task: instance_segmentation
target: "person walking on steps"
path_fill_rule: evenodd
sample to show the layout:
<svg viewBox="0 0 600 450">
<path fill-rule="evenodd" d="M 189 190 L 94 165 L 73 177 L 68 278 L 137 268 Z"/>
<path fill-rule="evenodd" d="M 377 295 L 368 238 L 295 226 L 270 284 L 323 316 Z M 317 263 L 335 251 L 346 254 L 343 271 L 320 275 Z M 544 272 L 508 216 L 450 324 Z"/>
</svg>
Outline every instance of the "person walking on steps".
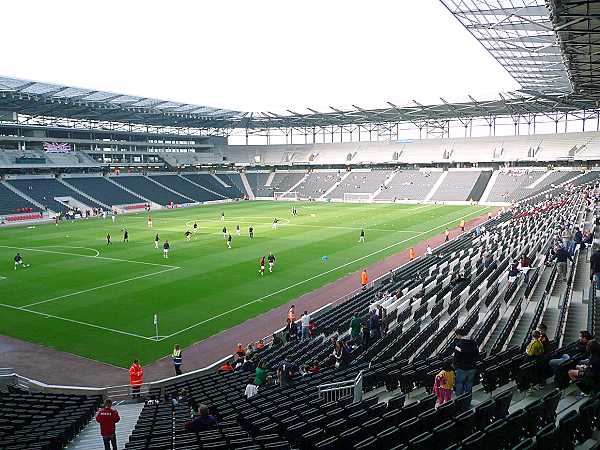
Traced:
<svg viewBox="0 0 600 450">
<path fill-rule="evenodd" d="M 112 446 L 112 450 L 117 450 L 116 433 L 116 424 L 121 420 L 117 410 L 112 408 L 112 400 L 106 399 L 102 408 L 98 412 L 95 419 L 100 425 L 100 431 L 103 441 L 105 450 L 111 450 L 111 444 Z"/>
</svg>

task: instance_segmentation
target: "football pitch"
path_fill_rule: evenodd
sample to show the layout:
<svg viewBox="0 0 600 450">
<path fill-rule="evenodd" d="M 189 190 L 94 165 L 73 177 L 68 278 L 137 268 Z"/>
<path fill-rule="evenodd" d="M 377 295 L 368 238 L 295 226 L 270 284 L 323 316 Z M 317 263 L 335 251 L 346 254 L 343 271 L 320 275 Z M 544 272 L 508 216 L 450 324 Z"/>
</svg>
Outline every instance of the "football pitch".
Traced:
<svg viewBox="0 0 600 450">
<path fill-rule="evenodd" d="M 490 208 L 473 206 L 260 202 L 240 202 L 228 204 L 152 212 L 153 229 L 147 228 L 147 214 L 119 216 L 115 222 L 96 218 L 54 225 L 0 229 L 0 333 L 126 368 L 136 358 L 147 364 L 167 355 L 176 343 L 185 347 L 249 319 L 426 239 L 456 226 L 461 218 L 469 220 L 487 212 Z M 272 251 L 276 258 L 274 272 L 259 276 L 259 258 Z M 17 251 L 30 267 L 14 270 L 12 262 Z M 232 249 L 228 249 L 222 231 L 225 225 L 233 236 Z M 166 238 L 171 244 L 169 259 L 162 258 L 162 243 Z M 196 222 L 199 228 L 188 243 L 184 233 Z M 360 228 L 365 228 L 366 243 L 358 243 Z M 156 233 L 161 237 L 160 250 L 153 245 Z M 157 339 L 154 322 L 155 313 L 159 320 L 159 334 Z M 129 243 L 123 243 L 123 229 L 129 231 Z M 254 227 L 255 239 L 248 238 L 249 225 Z M 271 229 L 274 217 L 279 219 L 278 230 Z M 112 235 L 113 245 L 106 246 L 107 233 Z M 291 216 L 291 205 L 297 206 L 298 216 Z M 235 235 L 235 226 L 240 224 L 241 236 Z M 274 330 L 284 323 L 273 323 Z M 225 221 L 219 219 L 223 210 Z"/>
</svg>

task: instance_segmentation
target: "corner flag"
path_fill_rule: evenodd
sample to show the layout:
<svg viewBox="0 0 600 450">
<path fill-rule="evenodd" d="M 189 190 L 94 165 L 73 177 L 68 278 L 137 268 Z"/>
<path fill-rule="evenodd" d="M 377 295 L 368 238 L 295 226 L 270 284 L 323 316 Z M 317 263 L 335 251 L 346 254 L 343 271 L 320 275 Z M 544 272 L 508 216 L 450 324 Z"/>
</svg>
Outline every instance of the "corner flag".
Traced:
<svg viewBox="0 0 600 450">
<path fill-rule="evenodd" d="M 154 320 L 153 318 L 155 329 L 156 337 L 156 341 L 160 340 L 159 339 L 158 324 L 158 314 L 154 314 Z"/>
</svg>

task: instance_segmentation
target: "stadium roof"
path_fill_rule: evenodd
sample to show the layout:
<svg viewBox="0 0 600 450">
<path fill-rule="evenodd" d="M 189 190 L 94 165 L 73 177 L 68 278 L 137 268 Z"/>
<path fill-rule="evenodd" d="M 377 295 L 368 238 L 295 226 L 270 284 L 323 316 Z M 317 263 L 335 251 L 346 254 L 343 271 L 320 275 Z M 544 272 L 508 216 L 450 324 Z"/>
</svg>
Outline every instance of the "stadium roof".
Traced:
<svg viewBox="0 0 600 450">
<path fill-rule="evenodd" d="M 152 125 L 193 126 L 182 123 L 192 118 L 195 126 L 202 127 L 204 123 L 210 123 L 212 127 L 221 124 L 225 126 L 231 121 L 241 119 L 246 113 L 224 109 L 108 92 L 19 79 L 0 76 L 0 108 L 17 111 L 21 114 L 55 116 L 80 119 L 142 123 Z"/>
<path fill-rule="evenodd" d="M 289 110 L 284 114 L 269 112 L 243 112 L 38 82 L 0 77 L 0 110 L 14 111 L 32 116 L 45 116 L 162 126 L 200 128 L 303 128 L 399 122 L 427 123 L 452 119 L 465 120 L 472 118 L 502 116 L 523 116 L 600 109 L 600 1 L 585 0 L 440 0 L 448 9 L 522 86 L 519 91 L 499 95 L 497 99 L 479 100 L 469 97 L 469 101 L 454 103 L 441 98 L 439 104 L 423 105 L 414 99 L 411 105 L 400 106 L 390 103 L 383 109 L 366 109 L 356 105 L 346 111 L 335 108 L 322 112 L 310 108 L 306 114 Z"/>
</svg>

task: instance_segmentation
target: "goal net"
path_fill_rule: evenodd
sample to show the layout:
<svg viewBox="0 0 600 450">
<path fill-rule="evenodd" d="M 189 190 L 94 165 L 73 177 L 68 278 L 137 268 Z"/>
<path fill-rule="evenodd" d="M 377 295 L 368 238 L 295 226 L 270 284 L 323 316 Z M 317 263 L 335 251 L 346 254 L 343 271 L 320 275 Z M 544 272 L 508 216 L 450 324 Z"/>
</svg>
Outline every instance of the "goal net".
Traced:
<svg viewBox="0 0 600 450">
<path fill-rule="evenodd" d="M 370 201 L 371 194 L 369 193 L 344 193 L 344 197 L 343 198 L 344 202 L 355 203 L 369 203 Z"/>
<path fill-rule="evenodd" d="M 275 200 L 298 200 L 298 197 L 297 192 L 276 191 L 275 193 L 274 191 L 274 196 Z"/>
</svg>

